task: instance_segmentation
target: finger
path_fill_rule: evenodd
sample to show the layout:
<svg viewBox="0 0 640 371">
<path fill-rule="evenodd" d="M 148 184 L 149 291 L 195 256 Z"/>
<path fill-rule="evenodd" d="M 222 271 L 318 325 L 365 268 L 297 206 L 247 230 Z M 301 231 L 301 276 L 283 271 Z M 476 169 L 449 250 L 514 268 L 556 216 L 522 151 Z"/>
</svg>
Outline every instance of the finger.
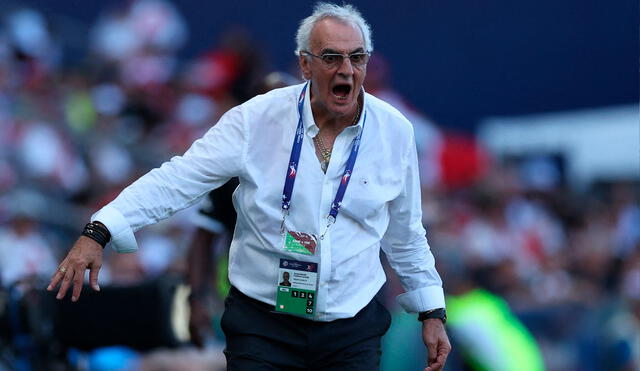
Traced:
<svg viewBox="0 0 640 371">
<path fill-rule="evenodd" d="M 63 298 L 64 298 L 73 278 L 74 270 L 71 268 L 67 268 L 69 269 L 65 272 L 61 272 L 63 275 L 62 282 L 60 286 L 60 288 L 56 297 L 59 300 Z"/>
<path fill-rule="evenodd" d="M 439 353 L 435 362 L 431 363 L 427 369 L 430 371 L 435 370 L 440 370 L 444 367 L 450 348 L 442 347 L 439 349 Z"/>
<path fill-rule="evenodd" d="M 63 278 L 64 274 L 61 270 L 60 272 L 60 267 L 63 267 L 62 263 L 52 276 L 49 284 L 47 287 L 47 291 L 52 291 L 60 282 Z"/>
<path fill-rule="evenodd" d="M 83 287 L 85 271 L 86 271 L 86 267 L 82 267 L 82 268 L 75 270 L 73 280 L 72 301 L 75 302 L 79 299 L 82 288 Z"/>
<path fill-rule="evenodd" d="M 442 367 L 444 367 L 446 363 L 448 356 L 451 351 L 451 347 L 449 346 L 442 349 L 438 357 L 438 361 L 442 364 Z"/>
<path fill-rule="evenodd" d="M 441 358 L 438 358 L 438 360 L 432 363 L 431 362 L 427 368 L 428 371 L 434 371 L 441 370 L 443 366 L 443 364 Z"/>
<path fill-rule="evenodd" d="M 430 364 L 426 369 L 428 371 L 434 371 L 441 370 L 443 365 L 438 361 Z"/>
<path fill-rule="evenodd" d="M 428 364 L 431 365 L 432 365 L 437 362 L 437 348 L 435 343 L 431 343 L 427 346 L 428 350 Z"/>
<path fill-rule="evenodd" d="M 98 279 L 100 267 L 98 266 L 92 266 L 90 269 L 90 284 L 94 291 L 100 291 L 100 288 L 98 283 Z"/>
<path fill-rule="evenodd" d="M 447 358 L 447 354 L 440 354 L 438 357 L 438 363 L 441 364 L 441 368 L 442 366 L 443 368 L 446 363 Z"/>
<path fill-rule="evenodd" d="M 438 370 L 442 368 L 442 364 L 439 361 L 437 344 L 434 342 L 430 340 L 427 345 L 428 353 L 428 366 L 425 370 L 429 371 L 433 371 Z"/>
</svg>

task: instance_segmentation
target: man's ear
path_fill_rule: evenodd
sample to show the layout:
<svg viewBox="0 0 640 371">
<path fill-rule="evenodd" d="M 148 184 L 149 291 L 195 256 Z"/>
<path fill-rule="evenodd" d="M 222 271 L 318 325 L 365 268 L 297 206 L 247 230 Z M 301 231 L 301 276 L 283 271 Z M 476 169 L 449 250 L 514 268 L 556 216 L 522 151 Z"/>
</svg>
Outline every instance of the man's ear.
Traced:
<svg viewBox="0 0 640 371">
<path fill-rule="evenodd" d="M 308 57 L 301 55 L 299 57 L 299 63 L 303 78 L 306 80 L 310 80 L 312 76 L 310 62 Z"/>
</svg>

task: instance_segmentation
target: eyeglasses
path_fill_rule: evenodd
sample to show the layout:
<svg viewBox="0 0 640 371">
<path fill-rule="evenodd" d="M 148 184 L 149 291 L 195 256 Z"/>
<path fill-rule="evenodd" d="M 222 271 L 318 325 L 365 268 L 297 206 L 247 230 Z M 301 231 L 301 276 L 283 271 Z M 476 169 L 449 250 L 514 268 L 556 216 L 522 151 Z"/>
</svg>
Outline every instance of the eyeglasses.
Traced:
<svg viewBox="0 0 640 371">
<path fill-rule="evenodd" d="M 316 55 L 311 53 L 307 51 L 301 51 L 301 54 L 311 56 L 322 60 L 324 66 L 330 68 L 334 68 L 342 65 L 346 56 L 350 61 L 350 62 L 354 67 L 361 68 L 367 64 L 370 56 L 370 52 L 354 52 L 349 54 L 329 53 L 325 53 L 321 55 Z"/>
</svg>

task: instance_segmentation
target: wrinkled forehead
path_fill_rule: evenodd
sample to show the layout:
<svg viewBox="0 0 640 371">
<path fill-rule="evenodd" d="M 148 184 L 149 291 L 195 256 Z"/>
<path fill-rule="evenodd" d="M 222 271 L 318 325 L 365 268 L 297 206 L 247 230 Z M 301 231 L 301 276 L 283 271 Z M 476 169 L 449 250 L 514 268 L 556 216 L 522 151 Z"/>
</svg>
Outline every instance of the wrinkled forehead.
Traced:
<svg viewBox="0 0 640 371">
<path fill-rule="evenodd" d="M 312 30 L 310 40 L 310 48 L 315 52 L 319 52 L 329 50 L 342 53 L 349 53 L 358 50 L 364 50 L 364 38 L 361 30 L 355 23 L 331 17 L 327 17 L 317 22 Z"/>
</svg>

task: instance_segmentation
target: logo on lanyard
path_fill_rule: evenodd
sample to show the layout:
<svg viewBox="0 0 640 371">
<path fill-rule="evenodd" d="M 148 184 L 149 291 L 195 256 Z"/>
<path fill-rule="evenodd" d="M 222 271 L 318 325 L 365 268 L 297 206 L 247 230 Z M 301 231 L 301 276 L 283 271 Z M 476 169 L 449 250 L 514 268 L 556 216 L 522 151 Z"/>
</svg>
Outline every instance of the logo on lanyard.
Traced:
<svg viewBox="0 0 640 371">
<path fill-rule="evenodd" d="M 349 178 L 351 175 L 351 171 L 349 170 L 347 170 L 343 176 L 342 179 L 342 184 L 344 184 L 348 183 L 349 179 Z"/>
<path fill-rule="evenodd" d="M 293 163 L 289 166 L 289 175 L 287 175 L 291 178 L 296 176 L 296 165 L 297 164 Z"/>
</svg>

